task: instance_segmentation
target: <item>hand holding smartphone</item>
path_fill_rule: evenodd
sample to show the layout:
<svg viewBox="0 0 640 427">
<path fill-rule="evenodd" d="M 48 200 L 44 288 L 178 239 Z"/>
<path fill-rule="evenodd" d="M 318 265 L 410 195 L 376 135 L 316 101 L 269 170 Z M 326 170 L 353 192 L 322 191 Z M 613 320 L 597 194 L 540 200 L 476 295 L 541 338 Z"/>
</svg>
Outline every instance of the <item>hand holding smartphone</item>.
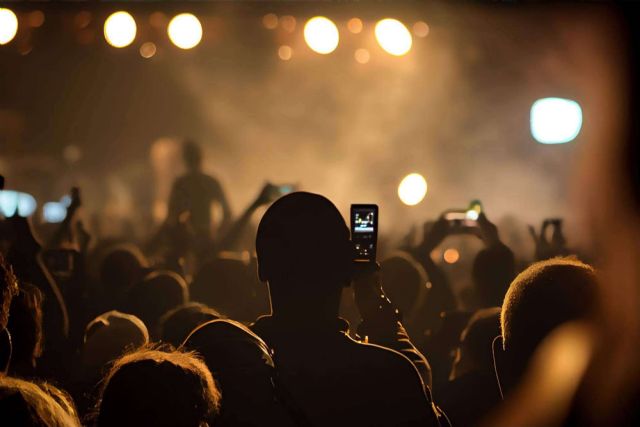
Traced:
<svg viewBox="0 0 640 427">
<path fill-rule="evenodd" d="M 351 224 L 351 236 L 356 250 L 355 261 L 364 262 L 375 262 L 376 258 L 377 246 L 378 218 L 378 206 L 374 204 L 352 204 L 350 212 Z"/>
</svg>

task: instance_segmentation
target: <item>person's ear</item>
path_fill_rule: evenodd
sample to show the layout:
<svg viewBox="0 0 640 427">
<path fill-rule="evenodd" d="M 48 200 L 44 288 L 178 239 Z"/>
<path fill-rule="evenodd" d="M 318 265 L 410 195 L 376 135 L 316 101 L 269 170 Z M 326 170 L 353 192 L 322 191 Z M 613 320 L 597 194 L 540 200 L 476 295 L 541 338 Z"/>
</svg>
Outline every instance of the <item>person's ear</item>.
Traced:
<svg viewBox="0 0 640 427">
<path fill-rule="evenodd" d="M 492 343 L 492 351 L 494 366 L 494 371 L 496 378 L 498 389 L 503 400 L 504 398 L 504 393 L 503 386 L 505 378 L 504 379 L 505 359 L 505 352 L 503 344 L 503 339 L 501 335 L 495 337 Z"/>
</svg>

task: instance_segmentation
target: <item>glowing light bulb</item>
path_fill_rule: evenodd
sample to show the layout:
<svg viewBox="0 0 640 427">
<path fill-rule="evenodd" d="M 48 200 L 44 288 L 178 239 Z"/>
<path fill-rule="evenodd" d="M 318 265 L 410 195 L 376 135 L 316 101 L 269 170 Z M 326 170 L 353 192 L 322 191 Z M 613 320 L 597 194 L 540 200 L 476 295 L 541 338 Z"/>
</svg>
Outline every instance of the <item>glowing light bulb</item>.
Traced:
<svg viewBox="0 0 640 427">
<path fill-rule="evenodd" d="M 428 187 L 427 182 L 423 176 L 417 173 L 411 173 L 402 179 L 398 187 L 398 196 L 403 203 L 409 206 L 414 206 L 421 202 L 427 194 Z"/>
</svg>

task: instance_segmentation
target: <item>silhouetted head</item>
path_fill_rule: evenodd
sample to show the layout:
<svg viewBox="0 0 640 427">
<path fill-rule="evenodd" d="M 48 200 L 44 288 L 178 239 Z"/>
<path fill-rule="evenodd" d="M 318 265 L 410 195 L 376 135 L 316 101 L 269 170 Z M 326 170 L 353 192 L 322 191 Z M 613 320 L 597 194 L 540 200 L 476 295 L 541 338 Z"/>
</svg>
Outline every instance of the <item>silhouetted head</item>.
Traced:
<svg viewBox="0 0 640 427">
<path fill-rule="evenodd" d="M 202 159 L 202 150 L 199 144 L 192 140 L 186 140 L 183 144 L 183 158 L 186 167 L 188 171 L 198 171 L 201 169 Z"/>
<path fill-rule="evenodd" d="M 33 375 L 33 370 L 36 364 L 36 359 L 39 358 L 42 352 L 42 308 L 43 296 L 41 291 L 36 287 L 28 283 L 22 283 L 18 295 L 13 298 L 10 309 L 10 314 L 8 328 L 11 334 L 12 342 L 12 352 L 10 368 L 11 375 L 20 376 L 26 376 Z"/>
<path fill-rule="evenodd" d="M 575 259 L 567 258 L 555 258 L 533 264 L 515 278 L 508 291 L 502 306 L 501 319 L 501 339 L 494 341 L 494 354 L 496 366 L 503 391 L 511 389 L 519 380 L 537 347 L 549 333 L 565 322 L 582 319 L 591 314 L 595 304 L 597 288 L 596 276 L 592 267 Z"/>
<path fill-rule="evenodd" d="M 161 316 L 170 310 L 186 303 L 189 299 L 187 285 L 183 278 L 175 272 L 169 271 L 157 271 L 149 274 L 140 282 L 134 285 L 129 292 L 129 301 L 132 313 L 138 316 L 147 326 L 152 336 L 155 336 L 156 329 Z"/>
<path fill-rule="evenodd" d="M 94 374 L 110 361 L 116 359 L 129 350 L 146 345 L 149 341 L 149 335 L 145 324 L 136 316 L 115 311 L 111 311 L 98 316 L 88 324 L 85 330 L 84 341 L 82 348 L 82 360 L 83 366 Z"/>
<path fill-rule="evenodd" d="M 405 253 L 399 252 L 381 262 L 381 280 L 384 286 L 385 293 L 396 306 L 406 315 L 411 313 L 421 301 L 420 300 L 421 290 L 426 286 L 427 280 L 427 276 L 422 266 L 415 261 L 411 256 Z"/>
<path fill-rule="evenodd" d="M 212 375 L 202 360 L 193 353 L 177 351 L 163 351 L 151 349 L 142 349 L 126 355 L 117 360 L 105 378 L 104 385 L 100 396 L 97 426 L 173 426 L 200 427 L 216 413 L 220 400 L 220 394 L 214 383 Z"/>
<path fill-rule="evenodd" d="M 493 368 L 492 345 L 495 338 L 500 335 L 500 318 L 501 308 L 499 307 L 480 309 L 471 317 L 466 327 L 461 334 L 459 350 L 453 368 L 452 375 L 454 378 L 473 371 L 493 372 Z"/>
<path fill-rule="evenodd" d="M 213 320 L 194 330 L 184 343 L 185 348 L 200 353 L 220 386 L 223 397 L 220 417 L 218 425 L 278 425 L 282 426 L 287 417 L 282 407 L 278 404 L 274 386 L 274 365 L 269 348 L 261 339 L 242 324 L 228 320 Z"/>
<path fill-rule="evenodd" d="M 190 302 L 175 308 L 169 311 L 162 316 L 159 323 L 159 339 L 164 342 L 169 343 L 177 347 L 181 345 L 191 332 L 199 326 L 209 321 L 218 319 L 222 317 L 217 311 L 203 304 L 194 302 Z"/>
<path fill-rule="evenodd" d="M 110 297 L 121 298 L 129 288 L 142 279 L 148 266 L 147 260 L 137 247 L 128 244 L 115 247 L 108 252 L 102 260 L 100 268 L 100 278 L 106 294 Z M 111 307 L 114 308 L 122 308 L 120 307 Z"/>
<path fill-rule="evenodd" d="M 34 383 L 11 377 L 0 377 L 0 419 L 3 425 L 10 425 L 31 427 L 79 427 L 80 423 L 75 413 L 70 412 L 46 391 L 41 387 Z"/>
<path fill-rule="evenodd" d="M 326 197 L 306 192 L 295 192 L 281 198 L 271 205 L 262 218 L 258 228 L 256 242 L 259 276 L 262 281 L 268 281 L 269 285 L 274 314 L 296 311 L 298 315 L 306 317 L 310 310 L 325 311 L 326 315 L 337 314 L 341 288 L 349 284 L 353 257 L 353 246 L 350 240 L 349 229 L 337 208 Z"/>
<path fill-rule="evenodd" d="M 513 252 L 507 247 L 503 245 L 497 245 L 481 250 L 477 255 L 473 262 L 472 273 L 473 280 L 476 291 L 481 307 L 488 307 L 501 306 L 509 285 L 515 276 L 516 272 L 515 260 Z"/>
</svg>

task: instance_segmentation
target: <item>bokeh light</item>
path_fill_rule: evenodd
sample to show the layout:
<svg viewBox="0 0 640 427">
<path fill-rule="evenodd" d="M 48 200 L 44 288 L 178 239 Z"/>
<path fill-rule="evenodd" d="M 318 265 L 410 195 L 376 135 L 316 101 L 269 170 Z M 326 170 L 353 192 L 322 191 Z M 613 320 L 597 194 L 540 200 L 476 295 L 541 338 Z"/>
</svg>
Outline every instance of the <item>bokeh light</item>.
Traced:
<svg viewBox="0 0 640 427">
<path fill-rule="evenodd" d="M 264 27 L 271 30 L 276 29 L 278 25 L 278 18 L 276 14 L 272 13 L 269 13 L 263 16 L 262 22 Z"/>
<path fill-rule="evenodd" d="M 182 13 L 172 18 L 167 28 L 168 35 L 173 44 L 182 49 L 190 49 L 198 45 L 201 41 L 203 32 L 201 23 L 195 15 L 188 13 Z"/>
<path fill-rule="evenodd" d="M 82 157 L 82 152 L 78 146 L 71 144 L 64 147 L 63 152 L 63 157 L 65 161 L 71 164 L 78 162 Z"/>
<path fill-rule="evenodd" d="M 66 217 L 67 213 L 67 209 L 65 205 L 59 202 L 48 202 L 43 205 L 42 215 L 45 222 L 52 223 L 59 223 L 63 221 Z"/>
<path fill-rule="evenodd" d="M 35 199 L 31 194 L 9 190 L 0 190 L 0 213 L 6 217 L 10 217 L 17 213 L 18 216 L 24 217 L 28 217 L 36 210 L 37 204 Z"/>
<path fill-rule="evenodd" d="M 326 17 L 319 16 L 311 18 L 305 25 L 304 30 L 304 37 L 307 44 L 314 52 L 321 54 L 328 54 L 332 52 L 337 48 L 339 41 L 339 33 L 335 24 Z"/>
<path fill-rule="evenodd" d="M 290 15 L 286 15 L 281 17 L 280 18 L 279 20 L 281 28 L 287 32 L 292 33 L 295 31 L 296 25 L 296 18 Z"/>
<path fill-rule="evenodd" d="M 412 46 L 412 36 L 404 24 L 395 19 L 387 18 L 378 22 L 375 27 L 375 36 L 380 46 L 388 53 L 395 56 L 402 56 L 409 52 Z"/>
<path fill-rule="evenodd" d="M 0 8 L 0 46 L 9 43 L 16 36 L 18 28 L 18 21 L 16 16 L 14 12 L 9 9 L 5 8 Z"/>
<path fill-rule="evenodd" d="M 449 264 L 453 264 L 457 262 L 460 258 L 460 255 L 457 249 L 449 248 L 444 251 L 443 257 L 445 262 Z"/>
<path fill-rule="evenodd" d="M 143 58 L 148 59 L 152 57 L 156 54 L 157 50 L 157 49 L 156 45 L 152 42 L 146 42 L 141 45 L 139 50 L 140 54 Z"/>
<path fill-rule="evenodd" d="M 426 37 L 429 33 L 430 29 L 428 25 L 428 24 L 423 21 L 417 21 L 413 26 L 413 32 L 415 36 L 422 38 Z"/>
<path fill-rule="evenodd" d="M 416 205 L 422 201 L 426 195 L 428 187 L 427 182 L 423 176 L 417 173 L 411 173 L 402 179 L 398 187 L 398 195 L 401 201 L 408 206 L 412 206 Z"/>
<path fill-rule="evenodd" d="M 370 58 L 370 52 L 366 49 L 362 48 L 358 48 L 354 53 L 354 57 L 357 62 L 361 64 L 365 64 L 369 62 Z"/>
<path fill-rule="evenodd" d="M 137 27 L 134 18 L 128 13 L 124 11 L 119 11 L 110 15 L 105 22 L 104 27 L 104 35 L 107 42 L 114 47 L 121 48 L 128 46 L 134 41 L 137 31 Z"/>
<path fill-rule="evenodd" d="M 582 123 L 582 110 L 579 104 L 573 100 L 558 98 L 546 98 L 535 101 L 531 107 L 530 120 L 531 132 L 533 137 L 539 142 L 543 144 L 559 144 L 569 142 L 576 138 L 581 129 Z"/>
<path fill-rule="evenodd" d="M 74 17 L 74 25 L 79 29 L 84 29 L 88 27 L 91 22 L 92 18 L 92 16 L 91 12 L 87 11 L 79 11 Z"/>
<path fill-rule="evenodd" d="M 285 61 L 290 60 L 293 52 L 291 47 L 286 45 L 282 45 L 284 46 L 280 46 L 278 50 L 278 54 L 279 58 Z"/>
<path fill-rule="evenodd" d="M 357 18 L 352 18 L 347 22 L 347 27 L 350 32 L 354 34 L 359 34 L 363 29 L 363 23 L 361 19 Z"/>
<path fill-rule="evenodd" d="M 43 12 L 39 10 L 35 10 L 35 11 L 30 12 L 27 17 L 27 21 L 30 27 L 37 28 L 41 27 L 44 24 L 45 20 L 45 16 Z"/>
</svg>

